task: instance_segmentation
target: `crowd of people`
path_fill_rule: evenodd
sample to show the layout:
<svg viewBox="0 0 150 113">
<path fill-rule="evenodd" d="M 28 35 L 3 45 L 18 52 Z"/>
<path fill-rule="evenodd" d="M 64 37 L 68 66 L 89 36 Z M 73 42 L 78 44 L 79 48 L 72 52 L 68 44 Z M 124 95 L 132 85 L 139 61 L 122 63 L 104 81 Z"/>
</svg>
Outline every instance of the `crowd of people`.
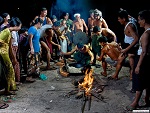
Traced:
<svg viewBox="0 0 150 113">
<path fill-rule="evenodd" d="M 51 18 L 47 16 L 47 10 L 45 7 L 41 9 L 40 14 L 35 17 L 30 23 L 30 27 L 22 26 L 23 24 L 19 18 L 9 15 L 9 13 L 3 13 L 0 18 L 0 90 L 3 91 L 2 95 L 15 95 L 18 90 L 16 86 L 26 82 L 32 83 L 36 81 L 33 77 L 40 77 L 40 67 L 43 61 L 47 63 L 45 70 L 54 70 L 57 68 L 53 66 L 52 67 L 51 62 L 61 62 L 64 58 L 71 59 L 77 62 L 73 65 L 77 68 L 82 67 L 89 65 L 95 66 L 99 69 L 101 67 L 95 63 L 101 62 L 103 70 L 100 74 L 107 77 L 107 66 L 109 65 L 115 67 L 115 71 L 113 75 L 108 78 L 108 80 L 119 80 L 119 73 L 122 67 L 127 59 L 129 60 L 129 68 L 130 72 L 129 74 L 132 85 L 131 92 L 135 94 L 135 98 L 131 104 L 132 105 L 127 106 L 127 110 L 133 110 L 139 107 L 139 101 L 143 91 L 146 89 L 145 102 L 145 106 L 150 106 L 150 91 L 148 83 L 150 79 L 148 75 L 149 71 L 147 66 L 150 62 L 150 38 L 150 10 L 144 10 L 139 12 L 137 21 L 133 17 L 129 15 L 127 11 L 121 8 L 118 13 L 118 22 L 124 26 L 124 43 L 120 44 L 117 41 L 117 37 L 115 33 L 109 27 L 100 10 L 96 9 L 89 11 L 89 16 L 87 24 L 79 13 L 74 14 L 74 20 L 69 19 L 69 13 L 65 12 L 59 21 L 55 15 Z M 80 40 L 76 45 L 73 40 L 75 34 L 80 32 L 85 33 L 87 37 L 88 43 L 84 43 Z M 141 36 L 139 36 L 137 24 L 141 27 L 145 29 L 145 30 Z M 49 25 L 44 31 L 44 35 L 41 35 L 39 31 L 44 25 Z M 5 103 L 0 103 L 0 110 L 9 106 Z M 23 82 L 21 78 L 21 73 L 23 73 L 27 76 Z"/>
</svg>

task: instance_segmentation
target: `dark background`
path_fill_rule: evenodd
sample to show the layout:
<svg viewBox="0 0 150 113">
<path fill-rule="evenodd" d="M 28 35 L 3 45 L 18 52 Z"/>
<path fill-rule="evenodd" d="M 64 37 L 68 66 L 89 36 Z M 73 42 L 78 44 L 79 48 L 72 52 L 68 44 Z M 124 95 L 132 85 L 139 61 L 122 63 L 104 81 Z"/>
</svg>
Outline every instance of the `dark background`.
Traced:
<svg viewBox="0 0 150 113">
<path fill-rule="evenodd" d="M 103 15 L 103 16 L 108 24 L 109 28 L 113 30 L 116 34 L 119 40 L 120 39 L 123 37 L 123 28 L 117 20 L 117 13 L 119 10 L 119 8 L 122 8 L 127 10 L 130 15 L 137 19 L 138 12 L 145 9 L 149 9 L 150 5 L 149 4 L 146 0 L 142 0 L 139 2 L 131 0 L 122 0 L 118 1 L 112 0 L 114 1 L 100 0 L 1 0 L 0 10 L 0 14 L 6 12 L 10 14 L 10 16 L 18 16 L 21 20 L 23 24 L 23 26 L 29 26 L 29 24 L 33 19 L 34 17 L 40 13 L 40 8 L 42 7 L 46 7 L 48 10 L 48 15 L 46 16 L 52 17 L 52 15 L 56 15 L 58 19 L 60 19 L 63 12 L 67 12 L 70 14 L 70 18 L 73 19 L 73 14 L 78 13 L 80 13 L 82 18 L 87 22 L 87 18 L 89 17 L 89 10 L 92 9 L 96 9 L 96 8 L 102 11 Z M 142 33 L 142 29 L 140 29 L 140 34 Z"/>
</svg>

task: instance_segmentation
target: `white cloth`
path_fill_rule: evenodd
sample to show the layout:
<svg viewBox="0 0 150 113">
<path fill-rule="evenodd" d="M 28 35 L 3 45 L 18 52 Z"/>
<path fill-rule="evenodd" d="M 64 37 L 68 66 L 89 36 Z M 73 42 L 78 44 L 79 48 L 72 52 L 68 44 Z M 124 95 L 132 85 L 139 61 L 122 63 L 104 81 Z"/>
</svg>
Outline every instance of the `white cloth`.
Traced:
<svg viewBox="0 0 150 113">
<path fill-rule="evenodd" d="M 132 37 L 128 37 L 130 36 L 125 35 L 124 42 L 130 44 L 134 41 L 134 38 Z M 136 28 L 136 32 L 138 33 L 137 27 L 134 23 L 130 21 L 130 22 L 127 23 L 124 29 L 124 32 L 126 28 L 131 22 Z"/>
<path fill-rule="evenodd" d="M 12 46 L 18 46 L 19 36 L 17 31 L 12 31 L 12 38 L 13 38 L 12 42 Z"/>
<path fill-rule="evenodd" d="M 60 40 L 61 50 L 62 52 L 66 53 L 67 51 L 67 40 L 65 38 L 64 40 Z"/>
</svg>

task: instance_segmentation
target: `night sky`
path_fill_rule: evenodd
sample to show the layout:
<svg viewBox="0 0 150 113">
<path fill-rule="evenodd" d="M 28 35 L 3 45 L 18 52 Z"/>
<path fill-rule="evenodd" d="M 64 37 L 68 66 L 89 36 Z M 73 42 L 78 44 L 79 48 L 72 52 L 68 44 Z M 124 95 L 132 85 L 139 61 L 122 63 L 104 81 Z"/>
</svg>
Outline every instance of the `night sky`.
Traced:
<svg viewBox="0 0 150 113">
<path fill-rule="evenodd" d="M 114 0 L 113 1 L 109 0 L 1 0 L 0 13 L 1 14 L 5 12 L 7 12 L 12 16 L 18 16 L 21 20 L 24 26 L 29 26 L 29 24 L 35 16 L 39 14 L 41 12 L 39 11 L 41 7 L 46 7 L 48 10 L 48 16 L 50 17 L 55 14 L 58 18 L 58 19 L 62 17 L 61 16 L 63 12 L 67 12 L 70 14 L 70 18 L 74 20 L 73 15 L 75 13 L 80 13 L 82 18 L 86 21 L 89 16 L 89 10 L 92 9 L 96 9 L 96 8 L 102 11 L 103 15 L 103 18 L 107 21 L 109 28 L 113 30 L 119 38 L 121 36 L 120 32 L 123 32 L 121 25 L 118 23 L 117 18 L 117 12 L 118 12 L 120 7 L 127 10 L 129 14 L 136 18 L 137 18 L 137 15 L 140 10 L 149 9 L 149 4 L 145 1 L 147 0 L 143 0 L 138 3 L 136 0 L 134 3 L 134 0 L 122 0 L 118 1 Z M 3 5 L 2 3 L 3 1 Z"/>
</svg>

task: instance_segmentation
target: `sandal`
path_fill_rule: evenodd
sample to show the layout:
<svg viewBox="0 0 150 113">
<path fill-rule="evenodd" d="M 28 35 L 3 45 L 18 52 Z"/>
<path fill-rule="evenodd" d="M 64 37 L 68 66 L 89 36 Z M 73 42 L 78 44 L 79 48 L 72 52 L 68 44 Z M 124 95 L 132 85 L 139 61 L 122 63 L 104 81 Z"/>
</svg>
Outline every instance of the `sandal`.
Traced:
<svg viewBox="0 0 150 113">
<path fill-rule="evenodd" d="M 128 111 L 132 111 L 136 109 L 136 108 L 129 105 L 130 106 L 126 106 L 126 108 Z"/>
<path fill-rule="evenodd" d="M 0 109 L 4 109 L 10 106 L 6 103 L 2 103 L 1 105 L 0 103 Z"/>
<path fill-rule="evenodd" d="M 16 82 L 16 85 L 22 85 L 22 83 L 20 82 Z"/>
<path fill-rule="evenodd" d="M 138 105 L 134 107 L 130 105 L 128 105 L 127 107 L 126 105 L 126 109 L 129 111 L 132 111 L 137 109 L 139 106 L 140 105 Z"/>
<path fill-rule="evenodd" d="M 16 95 L 16 93 L 11 91 L 7 91 L 5 92 L 4 90 L 4 95 L 8 96 L 11 95 Z"/>
</svg>

